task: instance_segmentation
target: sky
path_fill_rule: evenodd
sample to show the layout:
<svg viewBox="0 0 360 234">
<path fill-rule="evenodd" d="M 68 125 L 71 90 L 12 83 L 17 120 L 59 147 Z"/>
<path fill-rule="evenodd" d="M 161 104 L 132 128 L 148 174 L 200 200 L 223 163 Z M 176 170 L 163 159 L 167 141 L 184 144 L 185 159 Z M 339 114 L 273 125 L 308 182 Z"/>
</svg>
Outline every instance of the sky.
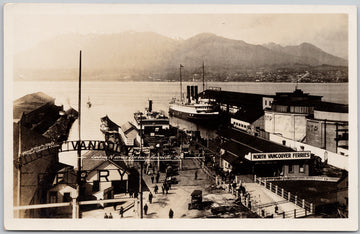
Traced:
<svg viewBox="0 0 360 234">
<path fill-rule="evenodd" d="M 142 32 L 155 32 L 176 39 L 186 39 L 203 32 L 207 32 L 228 38 L 240 40 L 253 44 L 263 44 L 271 42 L 283 45 L 297 45 L 303 42 L 308 42 L 313 44 L 327 52 L 340 57 L 347 58 L 348 52 L 348 16 L 344 14 L 323 13 L 319 14 L 304 12 L 300 14 L 297 12 L 292 14 L 288 13 L 277 14 L 249 13 L 229 11 L 229 13 L 214 10 L 195 12 L 194 7 L 170 14 L 165 8 L 155 11 L 148 10 L 142 11 L 140 7 L 127 11 L 116 6 L 85 7 L 77 4 L 70 5 L 43 4 L 39 5 L 13 5 L 5 9 L 5 31 L 5 36 L 10 36 L 16 53 L 61 34 L 74 33 L 86 34 L 97 33 L 109 34 L 129 31 Z"/>
</svg>

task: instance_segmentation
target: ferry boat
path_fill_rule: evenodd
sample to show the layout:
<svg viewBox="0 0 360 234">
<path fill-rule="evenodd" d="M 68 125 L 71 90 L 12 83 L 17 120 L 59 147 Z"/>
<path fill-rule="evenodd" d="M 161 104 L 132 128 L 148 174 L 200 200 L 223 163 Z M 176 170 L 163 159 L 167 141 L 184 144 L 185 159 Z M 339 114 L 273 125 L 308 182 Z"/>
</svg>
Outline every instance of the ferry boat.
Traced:
<svg viewBox="0 0 360 234">
<path fill-rule="evenodd" d="M 169 123 L 169 119 L 164 113 L 156 111 L 153 111 L 152 106 L 152 100 L 149 100 L 149 104 L 148 108 L 145 108 L 145 112 L 143 113 L 139 111 L 134 113 L 135 125 L 138 130 L 142 129 L 143 130 L 143 134 L 151 136 L 157 136 L 166 135 L 170 127 Z"/>
<path fill-rule="evenodd" d="M 200 98 L 198 94 L 198 86 L 187 86 L 187 94 L 185 102 L 182 97 L 182 88 L 181 84 L 182 80 L 181 73 L 182 65 L 180 65 L 180 92 L 181 96 L 179 101 L 174 98 L 169 105 L 169 115 L 194 122 L 201 122 L 217 120 L 219 116 L 218 108 L 215 100 Z M 204 90 L 204 63 L 203 65 L 203 92 Z"/>
</svg>

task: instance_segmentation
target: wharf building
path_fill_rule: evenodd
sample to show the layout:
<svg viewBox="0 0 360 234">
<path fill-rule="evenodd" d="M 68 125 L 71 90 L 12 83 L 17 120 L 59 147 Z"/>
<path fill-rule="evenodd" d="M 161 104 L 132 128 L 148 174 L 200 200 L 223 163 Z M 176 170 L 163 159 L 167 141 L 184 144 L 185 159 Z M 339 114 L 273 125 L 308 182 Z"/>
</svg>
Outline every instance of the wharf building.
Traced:
<svg viewBox="0 0 360 234">
<path fill-rule="evenodd" d="M 283 180 L 292 181 L 289 183 L 282 183 L 285 187 L 291 184 L 306 184 L 305 180 L 320 186 L 327 186 L 327 192 L 315 193 L 313 198 L 317 213 L 325 213 L 333 211 L 340 217 L 348 217 L 348 178 L 347 174 L 348 164 L 348 106 L 342 104 L 323 102 L 322 97 L 305 93 L 298 88 L 293 92 L 280 92 L 273 96 L 238 93 L 233 95 L 229 92 L 217 91 L 216 95 L 219 99 L 219 104 L 224 106 L 223 111 L 230 117 L 228 126 L 218 131 L 221 141 L 219 155 L 213 158 L 223 171 L 235 174 L 242 174 L 255 175 L 264 179 L 278 182 Z M 238 107 L 236 113 L 231 113 L 230 108 L 234 108 L 234 106 Z M 303 189 L 310 191 L 311 187 Z M 328 164 L 337 168 L 326 166 Z M 336 173 L 337 177 L 333 177 Z"/>
<path fill-rule="evenodd" d="M 285 138 L 291 139 L 295 141 L 303 141 L 306 136 L 306 117 L 309 115 L 314 113 L 314 107 L 317 103 L 321 102 L 321 96 L 315 96 L 304 93 L 302 90 L 297 89 L 293 92 L 285 93 L 277 93 L 272 104 L 270 108 L 265 108 L 265 115 L 264 119 L 265 131 L 271 134 L 281 134 Z"/>
<path fill-rule="evenodd" d="M 267 95 L 243 93 L 231 92 L 216 90 L 206 90 L 203 94 L 216 99 L 219 104 L 222 108 L 222 114 L 226 116 L 230 127 L 240 130 L 249 134 L 290 148 L 296 151 L 309 151 L 316 156 L 336 167 L 347 170 L 348 144 L 348 105 L 327 102 L 323 102 L 321 96 L 306 94 L 301 89 L 296 89 L 292 92 L 279 92 L 274 95 Z"/>
<path fill-rule="evenodd" d="M 309 115 L 307 118 L 306 129 L 306 137 L 305 142 L 310 144 L 316 147 L 323 149 L 342 155 L 348 156 L 348 106 L 339 104 L 324 102 L 322 102 L 316 106 L 315 106 L 313 115 Z"/>
<path fill-rule="evenodd" d="M 321 96 L 316 96 L 305 93 L 301 90 L 297 89 L 293 92 L 285 93 L 277 93 L 270 108 L 265 109 L 264 121 L 265 131 L 268 135 L 269 140 L 292 148 L 299 151 L 308 150 L 325 161 L 332 165 L 342 169 L 347 169 L 348 145 L 348 105 L 327 102 L 323 102 Z"/>
<path fill-rule="evenodd" d="M 87 151 L 82 157 L 82 171 L 86 173 L 86 176 L 82 180 L 82 184 L 80 187 L 80 195 L 79 200 L 83 201 L 88 201 L 95 200 L 99 201 L 108 199 L 121 198 L 128 198 L 127 194 L 134 194 L 139 192 L 139 172 L 134 168 L 129 166 L 120 158 L 115 157 L 109 158 L 106 151 Z M 73 197 L 78 197 L 77 188 L 77 171 L 71 166 L 67 166 L 59 170 L 58 170 L 53 180 L 52 185 L 48 190 L 48 199 L 47 203 L 71 202 Z M 72 207 L 69 206 L 47 209 L 47 217 L 66 218 L 70 218 L 72 214 Z M 110 205 L 99 202 L 96 207 L 104 207 Z M 81 211 L 91 209 L 95 207 L 86 206 L 81 208 Z M 144 181 L 143 183 L 143 191 L 149 191 Z"/>
<path fill-rule="evenodd" d="M 256 137 L 235 129 L 227 128 L 219 131 L 222 141 L 220 153 L 220 166 L 224 171 L 243 174 L 254 174 L 261 177 L 283 176 L 287 177 L 298 176 L 309 176 L 311 173 L 313 159 L 310 152 L 298 152 L 288 147 L 271 142 L 262 138 Z"/>
<path fill-rule="evenodd" d="M 262 136 L 266 138 L 268 134 L 265 133 L 264 128 L 264 108 L 270 108 L 274 99 L 274 95 L 268 95 L 223 91 L 215 89 L 210 89 L 204 91 L 202 95 L 209 98 L 214 99 L 220 104 L 221 114 L 225 120 L 229 122 L 230 125 L 238 129 L 245 131 L 250 134 L 256 136 Z"/>
<path fill-rule="evenodd" d="M 49 188 L 51 188 L 55 172 L 65 167 L 64 164 L 59 163 L 58 154 L 58 150 L 48 150 L 40 157 L 35 157 L 36 152 L 30 154 L 27 161 L 20 160 L 23 153 L 41 145 L 66 140 L 71 126 L 77 117 L 77 112 L 72 109 L 65 112 L 62 106 L 55 106 L 55 99 L 41 92 L 26 95 L 18 99 L 13 102 L 13 157 L 14 161 L 13 172 L 13 196 L 14 206 L 22 206 L 36 204 L 46 203 L 48 199 L 47 192 Z M 44 210 L 38 209 L 32 210 L 22 210 L 15 213 L 16 217 L 24 218 L 33 217 L 42 217 L 47 216 Z"/>
</svg>

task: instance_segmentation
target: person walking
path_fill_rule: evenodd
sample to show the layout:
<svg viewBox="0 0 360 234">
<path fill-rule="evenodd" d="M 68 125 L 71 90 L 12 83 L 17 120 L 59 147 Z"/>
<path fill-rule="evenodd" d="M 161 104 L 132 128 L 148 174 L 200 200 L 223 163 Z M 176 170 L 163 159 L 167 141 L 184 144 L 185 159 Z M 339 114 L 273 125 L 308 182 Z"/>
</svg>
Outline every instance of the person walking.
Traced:
<svg viewBox="0 0 360 234">
<path fill-rule="evenodd" d="M 151 192 L 150 191 L 149 196 L 148 200 L 149 198 L 149 203 L 152 204 L 152 200 L 153 196 Z"/>
<path fill-rule="evenodd" d="M 121 206 L 120 211 L 120 217 L 123 218 L 124 210 L 123 206 Z"/>
<path fill-rule="evenodd" d="M 159 171 L 158 173 L 157 171 L 156 178 L 156 183 L 159 183 L 160 175 Z"/>
<path fill-rule="evenodd" d="M 111 211 L 108 218 L 111 219 L 113 218 L 112 213 L 111 215 Z"/>
<path fill-rule="evenodd" d="M 107 219 L 109 218 L 107 214 L 108 213 L 105 213 L 104 218 Z"/>
<path fill-rule="evenodd" d="M 172 219 L 174 215 L 174 211 L 170 208 L 169 213 L 169 218 Z"/>
<path fill-rule="evenodd" d="M 195 170 L 195 180 L 197 180 L 198 174 L 197 170 L 196 172 Z"/>
<path fill-rule="evenodd" d="M 169 188 L 167 183 L 164 185 L 165 187 L 166 194 L 168 194 Z"/>
<path fill-rule="evenodd" d="M 164 196 L 164 191 L 165 189 L 163 184 L 161 188 L 162 188 L 162 193 Z"/>
<path fill-rule="evenodd" d="M 154 182 L 154 177 L 155 176 L 151 175 L 151 180 L 153 184 Z"/>
<path fill-rule="evenodd" d="M 145 204 L 143 210 L 144 208 L 144 214 L 147 215 L 148 207 L 146 203 Z"/>
<path fill-rule="evenodd" d="M 154 191 L 156 195 L 158 191 L 158 186 L 156 185 L 155 184 Z"/>
</svg>

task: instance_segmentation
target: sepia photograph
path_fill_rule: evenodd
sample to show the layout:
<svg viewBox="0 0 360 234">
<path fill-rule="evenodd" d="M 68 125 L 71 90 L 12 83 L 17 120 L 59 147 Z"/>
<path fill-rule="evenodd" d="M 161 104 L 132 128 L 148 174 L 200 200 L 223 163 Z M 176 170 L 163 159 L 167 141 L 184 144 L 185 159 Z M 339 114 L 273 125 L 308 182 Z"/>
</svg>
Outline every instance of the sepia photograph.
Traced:
<svg viewBox="0 0 360 234">
<path fill-rule="evenodd" d="M 4 5 L 4 222 L 6 230 L 298 230 L 358 230 L 357 91 L 357 43 L 356 6 L 217 5 L 111 4 L 37 4 L 16 3 Z"/>
</svg>

